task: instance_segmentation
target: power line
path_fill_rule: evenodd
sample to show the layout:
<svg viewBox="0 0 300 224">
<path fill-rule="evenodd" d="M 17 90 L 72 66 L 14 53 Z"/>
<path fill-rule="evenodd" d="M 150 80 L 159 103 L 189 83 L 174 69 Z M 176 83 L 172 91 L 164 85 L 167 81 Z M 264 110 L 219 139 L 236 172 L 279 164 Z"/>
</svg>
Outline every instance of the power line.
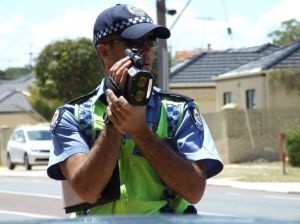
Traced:
<svg viewBox="0 0 300 224">
<path fill-rule="evenodd" d="M 189 0 L 184 7 L 177 17 L 173 23 L 170 28 L 170 30 L 174 27 L 176 23 L 179 19 L 189 4 L 190 4 L 191 0 Z"/>
<path fill-rule="evenodd" d="M 227 29 L 227 33 L 229 36 L 230 44 L 231 48 L 233 47 L 232 32 L 232 30 L 230 26 L 228 26 Z M 226 2 L 225 2 L 226 0 L 221 1 L 223 2 L 223 8 L 226 22 L 228 23 L 228 15 L 227 11 Z"/>
</svg>

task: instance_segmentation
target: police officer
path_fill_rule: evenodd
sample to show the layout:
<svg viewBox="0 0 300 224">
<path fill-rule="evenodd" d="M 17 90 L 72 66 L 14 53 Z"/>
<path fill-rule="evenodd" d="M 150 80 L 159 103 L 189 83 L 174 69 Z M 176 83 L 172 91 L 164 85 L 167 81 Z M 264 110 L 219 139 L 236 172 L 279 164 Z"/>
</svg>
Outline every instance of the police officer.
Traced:
<svg viewBox="0 0 300 224">
<path fill-rule="evenodd" d="M 125 97 L 116 95 L 113 90 L 108 89 L 104 79 L 95 91 L 58 108 L 53 117 L 51 124 L 51 130 L 53 137 L 54 149 L 51 153 L 47 172 L 50 178 L 67 182 L 81 200 L 83 206 L 74 207 L 77 215 L 122 214 L 197 213 L 192 205 L 200 201 L 204 193 L 207 179 L 219 173 L 224 168 L 208 128 L 198 109 L 198 105 L 191 99 L 178 95 L 164 93 L 158 88 L 153 88 L 149 101 L 146 106 L 137 106 L 130 104 Z M 103 64 L 106 76 L 110 78 L 124 91 L 128 70 L 132 65 L 132 60 L 124 55 L 124 49 L 129 48 L 135 48 L 144 60 L 144 69 L 151 71 L 152 67 L 153 51 L 157 38 L 166 39 L 170 37 L 170 31 L 166 27 L 154 24 L 149 16 L 142 10 L 132 6 L 119 4 L 103 11 L 96 20 L 93 33 L 93 42 Z"/>
</svg>

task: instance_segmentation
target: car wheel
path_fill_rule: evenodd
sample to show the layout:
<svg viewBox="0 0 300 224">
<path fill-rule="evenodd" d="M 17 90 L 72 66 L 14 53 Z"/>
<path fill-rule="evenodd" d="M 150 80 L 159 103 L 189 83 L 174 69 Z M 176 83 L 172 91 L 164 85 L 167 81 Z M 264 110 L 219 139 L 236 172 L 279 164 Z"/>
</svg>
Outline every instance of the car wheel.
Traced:
<svg viewBox="0 0 300 224">
<path fill-rule="evenodd" d="M 26 170 L 31 170 L 32 166 L 29 162 L 29 159 L 27 154 L 25 154 L 24 157 L 24 163 Z"/>
<path fill-rule="evenodd" d="M 13 170 L 15 168 L 15 164 L 12 162 L 9 154 L 7 154 L 7 165 L 8 169 Z"/>
</svg>

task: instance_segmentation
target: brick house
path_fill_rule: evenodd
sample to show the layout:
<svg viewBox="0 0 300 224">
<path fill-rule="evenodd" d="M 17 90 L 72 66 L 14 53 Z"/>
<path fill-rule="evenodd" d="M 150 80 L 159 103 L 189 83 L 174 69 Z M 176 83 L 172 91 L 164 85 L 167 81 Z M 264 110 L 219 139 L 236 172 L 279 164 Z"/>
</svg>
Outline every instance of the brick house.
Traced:
<svg viewBox="0 0 300 224">
<path fill-rule="evenodd" d="M 34 124 L 42 122 L 46 122 L 39 114 L 35 112 L 27 98 L 28 93 L 27 90 L 28 87 L 33 84 L 34 79 L 32 73 L 16 80 L 0 79 L 0 165 L 5 164 L 5 150 L 7 141 L 12 130 L 19 125 L 26 124 Z"/>
<path fill-rule="evenodd" d="M 285 47 L 281 47 L 271 44 L 266 44 L 261 46 L 212 52 L 202 53 L 172 68 L 170 79 L 170 90 L 184 94 L 193 98 L 200 104 L 200 108 L 209 124 L 213 135 L 224 161 L 229 163 L 238 162 L 262 158 L 270 160 L 277 160 L 280 149 L 279 146 L 279 137 L 282 132 L 286 132 L 290 127 L 289 123 L 299 124 L 300 101 L 299 90 L 295 89 L 291 90 L 284 85 L 274 84 L 272 75 L 276 71 L 284 69 L 300 69 L 300 43 L 294 43 Z"/>
</svg>

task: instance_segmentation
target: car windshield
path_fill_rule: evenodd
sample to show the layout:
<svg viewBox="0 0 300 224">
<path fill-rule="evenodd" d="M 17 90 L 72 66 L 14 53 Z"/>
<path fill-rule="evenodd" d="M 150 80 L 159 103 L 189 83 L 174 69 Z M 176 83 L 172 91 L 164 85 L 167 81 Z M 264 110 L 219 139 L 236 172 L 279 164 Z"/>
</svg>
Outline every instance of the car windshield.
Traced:
<svg viewBox="0 0 300 224">
<path fill-rule="evenodd" d="M 50 139 L 52 138 L 50 132 L 51 131 L 43 130 L 36 130 L 34 131 L 28 131 L 28 136 L 29 140 L 36 141 L 52 140 Z"/>
</svg>

